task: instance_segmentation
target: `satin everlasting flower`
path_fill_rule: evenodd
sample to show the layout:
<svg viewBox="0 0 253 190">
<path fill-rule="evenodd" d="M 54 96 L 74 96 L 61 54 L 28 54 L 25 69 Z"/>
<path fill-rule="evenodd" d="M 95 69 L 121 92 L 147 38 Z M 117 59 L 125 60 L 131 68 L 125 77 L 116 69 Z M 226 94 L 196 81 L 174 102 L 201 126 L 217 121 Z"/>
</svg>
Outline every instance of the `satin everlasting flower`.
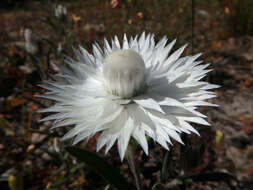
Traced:
<svg viewBox="0 0 253 190">
<path fill-rule="evenodd" d="M 136 36 L 129 39 L 124 35 L 122 46 L 116 36 L 112 41 L 111 46 L 105 38 L 103 49 L 97 44 L 93 44 L 93 53 L 91 54 L 81 47 L 76 52 L 76 60 L 66 57 L 66 67 L 61 67 L 61 73 L 54 76 L 54 81 L 45 81 L 46 84 L 40 86 L 51 92 L 40 96 L 41 97 L 55 101 L 55 104 L 51 107 L 41 110 L 41 112 L 54 112 L 54 114 L 42 119 L 42 121 L 53 120 L 53 128 L 68 126 L 73 126 L 62 138 L 64 140 L 74 137 L 73 144 L 77 144 L 84 139 L 88 139 L 96 133 L 100 133 L 97 144 L 97 152 L 105 145 L 105 153 L 107 153 L 117 140 L 118 150 L 121 160 L 123 160 L 130 138 L 133 137 L 140 145 L 146 154 L 148 154 L 148 145 L 146 137 L 147 135 L 166 149 L 169 149 L 168 144 L 172 144 L 171 138 L 183 144 L 179 133 L 198 133 L 189 123 L 195 123 L 205 125 L 211 125 L 205 120 L 206 116 L 197 111 L 197 106 L 217 106 L 205 100 L 215 97 L 215 93 L 209 90 L 219 87 L 207 82 L 200 81 L 210 70 L 206 69 L 210 64 L 201 64 L 203 61 L 197 61 L 201 54 L 190 56 L 181 56 L 186 46 L 185 45 L 174 52 L 171 52 L 176 40 L 167 44 L 167 38 L 165 37 L 156 44 L 152 33 L 146 36 L 144 32 L 140 37 Z"/>
<path fill-rule="evenodd" d="M 60 4 L 56 6 L 54 12 L 55 10 L 55 17 L 59 19 L 62 19 L 67 16 L 67 8 L 64 6 Z"/>
<path fill-rule="evenodd" d="M 37 35 L 33 32 L 32 31 L 32 30 L 27 28 L 24 30 L 25 46 L 26 51 L 32 55 L 37 55 L 41 52 L 42 48 L 41 46 L 41 42 Z"/>
</svg>

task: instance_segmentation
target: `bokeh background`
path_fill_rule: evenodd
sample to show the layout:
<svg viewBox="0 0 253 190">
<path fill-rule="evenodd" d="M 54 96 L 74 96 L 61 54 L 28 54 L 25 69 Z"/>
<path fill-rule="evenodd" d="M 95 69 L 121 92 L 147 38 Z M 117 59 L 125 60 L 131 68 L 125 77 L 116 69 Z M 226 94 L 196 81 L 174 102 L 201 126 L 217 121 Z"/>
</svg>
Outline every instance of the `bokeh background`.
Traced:
<svg viewBox="0 0 253 190">
<path fill-rule="evenodd" d="M 184 54 L 188 55 L 201 52 L 204 63 L 210 63 L 213 70 L 204 80 L 223 86 L 216 91 L 218 97 L 213 102 L 221 106 L 217 108 L 201 108 L 202 112 L 208 116 L 208 121 L 213 127 L 195 126 L 201 135 L 182 136 L 186 146 L 181 146 L 176 143 L 168 154 L 160 146 L 149 141 L 150 155 L 146 156 L 140 148 L 136 147 L 136 159 L 138 159 L 143 189 L 197 189 L 212 190 L 240 189 L 247 190 L 253 189 L 253 34 L 253 0 L 247 0 L 87 0 L 59 1 L 43 0 L 39 1 L 25 0 L 1 0 L 0 5 L 0 189 L 22 190 L 59 189 L 113 189 L 101 175 L 93 170 L 86 164 L 75 159 L 63 148 L 71 142 L 60 142 L 59 137 L 66 132 L 63 128 L 52 133 L 48 130 L 52 123 L 39 121 L 44 115 L 36 113 L 37 110 L 53 103 L 33 97 L 44 92 L 37 86 L 44 79 L 50 79 L 50 75 L 59 72 L 58 65 L 64 65 L 63 54 L 73 56 L 73 48 L 80 45 L 91 51 L 92 43 L 96 42 L 102 45 L 105 37 L 109 39 L 117 35 L 121 40 L 125 32 L 128 36 L 140 34 L 144 31 L 154 33 L 157 41 L 165 35 L 171 40 L 177 38 L 177 43 L 175 49 L 186 43 L 190 44 Z M 126 161 L 120 162 L 116 146 L 105 157 L 101 151 L 99 155 L 119 169 L 128 182 L 135 183 Z M 31 30 L 39 49 L 34 52 L 27 50 L 24 34 L 27 29 Z M 82 142 L 78 146 L 95 152 L 97 135 L 88 142 Z M 55 10 L 60 3 L 67 11 L 56 17 Z M 167 175 L 166 179 L 160 177 L 165 161 L 167 164 Z"/>
</svg>

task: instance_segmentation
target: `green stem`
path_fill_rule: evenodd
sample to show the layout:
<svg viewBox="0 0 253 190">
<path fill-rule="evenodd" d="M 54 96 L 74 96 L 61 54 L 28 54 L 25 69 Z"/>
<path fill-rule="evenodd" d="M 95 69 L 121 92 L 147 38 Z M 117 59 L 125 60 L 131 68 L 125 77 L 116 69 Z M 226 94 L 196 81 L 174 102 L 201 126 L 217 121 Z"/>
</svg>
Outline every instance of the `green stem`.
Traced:
<svg viewBox="0 0 253 190">
<path fill-rule="evenodd" d="M 129 166 L 130 169 L 135 179 L 136 185 L 137 190 L 141 190 L 142 188 L 141 189 L 140 179 L 140 175 L 137 163 L 135 157 L 135 153 L 133 145 L 130 143 L 128 146 L 126 154 L 127 159 Z"/>
</svg>

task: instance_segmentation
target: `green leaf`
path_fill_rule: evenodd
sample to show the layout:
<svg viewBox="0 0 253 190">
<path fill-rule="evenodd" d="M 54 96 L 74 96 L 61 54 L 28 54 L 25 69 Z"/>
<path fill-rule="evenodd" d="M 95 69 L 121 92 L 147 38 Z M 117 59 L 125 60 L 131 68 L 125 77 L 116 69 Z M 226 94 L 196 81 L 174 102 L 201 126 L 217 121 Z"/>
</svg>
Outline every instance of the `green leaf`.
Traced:
<svg viewBox="0 0 253 190">
<path fill-rule="evenodd" d="M 75 166 L 76 167 L 71 168 L 70 173 L 74 173 L 78 170 L 83 168 L 84 167 L 84 163 L 81 163 Z"/>
<path fill-rule="evenodd" d="M 58 175 L 67 168 L 63 165 L 61 165 L 61 166 L 55 173 L 50 176 L 50 178 Z"/>
<path fill-rule="evenodd" d="M 31 59 L 31 61 L 34 66 L 38 72 L 40 76 L 41 79 L 44 80 L 46 79 L 46 75 L 42 67 L 40 61 L 41 63 L 40 59 L 30 54 L 29 55 Z"/>
<path fill-rule="evenodd" d="M 169 152 L 167 151 L 163 161 L 162 170 L 161 175 L 161 179 L 163 182 L 167 181 L 168 177 L 168 172 L 169 158 Z"/>
<path fill-rule="evenodd" d="M 60 178 L 60 180 L 59 180 L 53 184 L 52 185 L 50 188 L 55 188 L 60 186 L 65 183 L 66 183 L 70 180 L 71 176 L 67 176 L 69 177 Z"/>
<path fill-rule="evenodd" d="M 118 189 L 123 190 L 130 190 L 135 189 L 133 185 L 129 184 L 120 173 L 118 169 L 108 164 L 109 163 L 95 153 L 82 149 L 74 147 L 69 146 L 65 148 L 71 155 L 84 162 L 90 167 L 95 170 L 100 174 L 113 186 Z"/>
</svg>

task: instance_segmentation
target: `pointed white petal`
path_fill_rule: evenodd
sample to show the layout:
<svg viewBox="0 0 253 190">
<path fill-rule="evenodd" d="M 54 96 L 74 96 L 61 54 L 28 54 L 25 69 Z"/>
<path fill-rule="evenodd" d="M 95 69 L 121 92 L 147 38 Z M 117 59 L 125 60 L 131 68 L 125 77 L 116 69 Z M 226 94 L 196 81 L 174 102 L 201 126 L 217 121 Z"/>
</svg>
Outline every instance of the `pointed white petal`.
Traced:
<svg viewBox="0 0 253 190">
<path fill-rule="evenodd" d="M 168 129 L 167 132 L 170 137 L 174 139 L 178 142 L 184 145 L 184 144 L 180 136 L 176 131 Z"/>
<path fill-rule="evenodd" d="M 123 41 L 123 45 L 122 49 L 124 50 L 129 49 L 129 46 L 128 41 L 126 35 L 127 34 L 124 34 Z"/>
<path fill-rule="evenodd" d="M 112 51 L 111 47 L 108 42 L 107 39 L 104 39 L 104 51 L 105 55 L 107 55 Z"/>
<path fill-rule="evenodd" d="M 134 126 L 133 120 L 129 117 L 125 123 L 124 127 L 122 128 L 120 132 L 120 136 L 118 138 L 118 149 L 121 160 L 122 162 L 130 139 Z"/>
<path fill-rule="evenodd" d="M 108 152 L 111 148 L 115 142 L 118 137 L 118 134 L 113 134 L 115 135 L 111 135 L 109 139 L 109 140 L 106 145 L 105 154 L 109 153 Z"/>
<path fill-rule="evenodd" d="M 211 89 L 220 88 L 221 86 L 220 85 L 208 84 L 200 89 L 204 90 L 208 90 Z"/>
<path fill-rule="evenodd" d="M 218 107 L 218 105 L 217 104 L 213 104 L 208 102 L 202 101 L 193 101 L 185 103 L 186 106 L 211 106 Z"/>
<path fill-rule="evenodd" d="M 180 120 L 191 122 L 200 124 L 208 126 L 210 126 L 210 125 L 207 121 L 202 118 L 198 117 L 183 117 L 179 116 L 177 117 L 179 121 Z"/>
<path fill-rule="evenodd" d="M 128 113 L 133 120 L 135 121 L 136 125 L 140 125 L 142 123 L 146 124 L 148 126 L 154 130 L 155 130 L 156 126 L 155 125 L 149 116 L 148 113 L 145 112 L 145 109 L 143 109 L 139 106 L 136 104 L 130 104 L 126 106 Z"/>
<path fill-rule="evenodd" d="M 183 120 L 179 120 L 180 126 L 187 130 L 188 130 L 198 135 L 199 136 L 200 136 L 199 132 L 194 128 L 187 122 L 186 122 Z"/>
<path fill-rule="evenodd" d="M 175 61 L 180 57 L 187 45 L 188 44 L 185 45 L 176 51 L 171 55 L 169 57 L 166 62 L 171 63 Z"/>
<path fill-rule="evenodd" d="M 91 135 L 91 132 L 89 131 L 86 131 L 79 133 L 75 138 L 73 142 L 73 145 L 79 144 L 78 143 L 86 138 Z"/>
<path fill-rule="evenodd" d="M 144 130 L 139 127 L 136 127 L 136 128 L 133 133 L 133 136 L 139 144 L 140 144 L 144 151 L 147 156 L 148 154 L 148 145 Z"/>
<path fill-rule="evenodd" d="M 110 136 L 107 131 L 106 131 L 102 132 L 102 133 L 99 137 L 97 143 L 96 151 L 98 152 L 107 142 L 109 140 Z"/>
<path fill-rule="evenodd" d="M 121 49 L 119 41 L 117 36 L 114 37 L 114 42 L 117 48 L 120 49 Z"/>
<path fill-rule="evenodd" d="M 135 98 L 134 97 L 133 101 L 138 104 L 144 108 L 152 109 L 162 113 L 165 114 L 165 112 L 163 111 L 158 103 L 159 102 L 157 102 L 153 99 L 147 96 L 140 96 Z"/>
</svg>

